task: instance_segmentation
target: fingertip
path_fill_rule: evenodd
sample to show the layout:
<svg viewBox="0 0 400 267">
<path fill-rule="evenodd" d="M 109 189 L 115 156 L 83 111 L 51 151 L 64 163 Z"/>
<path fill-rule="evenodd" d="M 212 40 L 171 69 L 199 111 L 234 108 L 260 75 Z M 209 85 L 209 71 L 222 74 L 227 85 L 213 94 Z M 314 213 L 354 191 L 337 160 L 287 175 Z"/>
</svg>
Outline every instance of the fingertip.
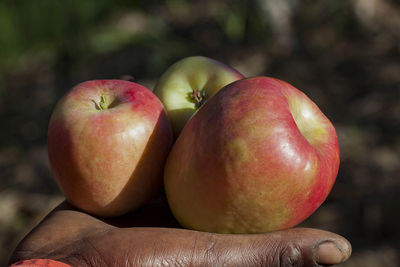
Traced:
<svg viewBox="0 0 400 267">
<path fill-rule="evenodd" d="M 348 260 L 351 254 L 352 249 L 350 243 L 345 238 L 340 237 L 340 238 L 332 240 L 325 240 L 321 242 L 318 242 L 314 249 L 314 254 L 313 252 L 315 262 L 320 265 L 336 265 L 344 262 Z"/>
<path fill-rule="evenodd" d="M 335 233 L 319 229 L 305 228 L 293 228 L 282 231 L 275 232 L 281 236 L 280 242 L 284 245 L 285 244 L 296 244 L 296 246 L 300 248 L 304 262 L 311 266 L 327 266 L 336 265 L 345 262 L 350 258 L 352 250 L 350 242 L 342 236 Z"/>
</svg>

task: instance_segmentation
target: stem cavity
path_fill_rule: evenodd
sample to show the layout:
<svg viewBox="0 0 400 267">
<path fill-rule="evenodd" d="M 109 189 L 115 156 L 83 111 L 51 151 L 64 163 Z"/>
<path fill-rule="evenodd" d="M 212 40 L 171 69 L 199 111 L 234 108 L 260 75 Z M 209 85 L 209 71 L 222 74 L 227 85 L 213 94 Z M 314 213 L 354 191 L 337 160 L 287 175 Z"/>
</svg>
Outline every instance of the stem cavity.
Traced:
<svg viewBox="0 0 400 267">
<path fill-rule="evenodd" d="M 100 109 L 100 110 L 104 110 L 108 108 L 106 103 L 106 99 L 104 95 L 101 95 L 101 98 L 99 103 L 98 104 L 98 105 Z"/>
<path fill-rule="evenodd" d="M 204 90 L 200 90 L 194 89 L 190 94 L 189 92 L 189 96 L 193 103 L 194 101 L 196 108 L 199 108 L 207 99 L 207 94 Z"/>
</svg>

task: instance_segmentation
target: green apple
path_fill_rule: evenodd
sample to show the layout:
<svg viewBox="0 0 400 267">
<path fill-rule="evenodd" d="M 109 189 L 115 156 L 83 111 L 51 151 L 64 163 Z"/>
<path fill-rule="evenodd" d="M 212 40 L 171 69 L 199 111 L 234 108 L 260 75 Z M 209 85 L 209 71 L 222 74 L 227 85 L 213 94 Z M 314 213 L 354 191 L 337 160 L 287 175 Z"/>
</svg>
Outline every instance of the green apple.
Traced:
<svg viewBox="0 0 400 267">
<path fill-rule="evenodd" d="M 159 80 L 153 92 L 160 98 L 163 103 L 171 122 L 173 131 L 176 139 L 179 134 L 189 119 L 200 107 L 207 99 L 211 97 L 224 86 L 234 81 L 244 78 L 244 76 L 231 67 L 213 59 L 201 56 L 191 56 L 180 60 L 168 68 Z"/>
</svg>

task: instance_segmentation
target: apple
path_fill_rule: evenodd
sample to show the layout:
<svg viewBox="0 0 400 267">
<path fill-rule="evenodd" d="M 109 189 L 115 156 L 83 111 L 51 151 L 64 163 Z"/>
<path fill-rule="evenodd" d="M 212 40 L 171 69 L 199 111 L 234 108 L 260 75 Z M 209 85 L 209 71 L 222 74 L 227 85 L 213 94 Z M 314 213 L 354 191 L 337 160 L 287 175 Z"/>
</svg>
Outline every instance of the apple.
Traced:
<svg viewBox="0 0 400 267">
<path fill-rule="evenodd" d="M 121 215 L 138 207 L 154 196 L 162 187 L 163 168 L 173 140 L 171 127 L 162 104 L 159 100 L 150 90 L 136 83 L 120 80 L 95 80 L 81 83 L 68 92 L 57 104 L 50 119 L 48 131 L 48 151 L 51 168 L 55 179 L 68 201 L 77 207 L 94 215 L 107 217 Z"/>
<path fill-rule="evenodd" d="M 290 228 L 301 222 L 317 209 L 328 195 L 335 181 L 339 165 L 339 151 L 336 133 L 332 124 L 314 103 L 303 93 L 284 81 L 266 77 L 253 77 L 234 82 L 223 88 L 203 105 L 188 122 L 177 139 L 167 159 L 164 176 L 165 191 L 171 209 L 175 217 L 184 227 L 203 231 L 225 233 L 258 233 Z"/>
<path fill-rule="evenodd" d="M 191 56 L 180 60 L 169 67 L 161 76 L 153 92 L 160 98 L 163 103 L 170 119 L 175 138 L 177 137 L 182 129 L 193 113 L 195 113 L 206 100 L 214 95 L 219 90 L 226 85 L 234 81 L 244 78 L 245 77 L 233 68 L 211 58 L 200 56 Z"/>
</svg>

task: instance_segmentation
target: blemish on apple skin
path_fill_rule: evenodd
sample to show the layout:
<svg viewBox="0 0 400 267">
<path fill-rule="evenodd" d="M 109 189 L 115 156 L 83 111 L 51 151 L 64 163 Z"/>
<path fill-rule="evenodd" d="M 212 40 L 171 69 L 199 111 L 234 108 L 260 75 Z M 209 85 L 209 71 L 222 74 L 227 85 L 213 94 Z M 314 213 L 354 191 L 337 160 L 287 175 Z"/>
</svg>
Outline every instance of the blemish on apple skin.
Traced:
<svg viewBox="0 0 400 267">
<path fill-rule="evenodd" d="M 244 162 L 248 160 L 249 158 L 249 154 L 248 149 L 246 143 L 242 140 L 238 138 L 236 138 L 227 144 L 227 148 L 230 153 L 232 153 L 232 156 L 239 156 L 240 160 L 240 162 Z"/>
</svg>

